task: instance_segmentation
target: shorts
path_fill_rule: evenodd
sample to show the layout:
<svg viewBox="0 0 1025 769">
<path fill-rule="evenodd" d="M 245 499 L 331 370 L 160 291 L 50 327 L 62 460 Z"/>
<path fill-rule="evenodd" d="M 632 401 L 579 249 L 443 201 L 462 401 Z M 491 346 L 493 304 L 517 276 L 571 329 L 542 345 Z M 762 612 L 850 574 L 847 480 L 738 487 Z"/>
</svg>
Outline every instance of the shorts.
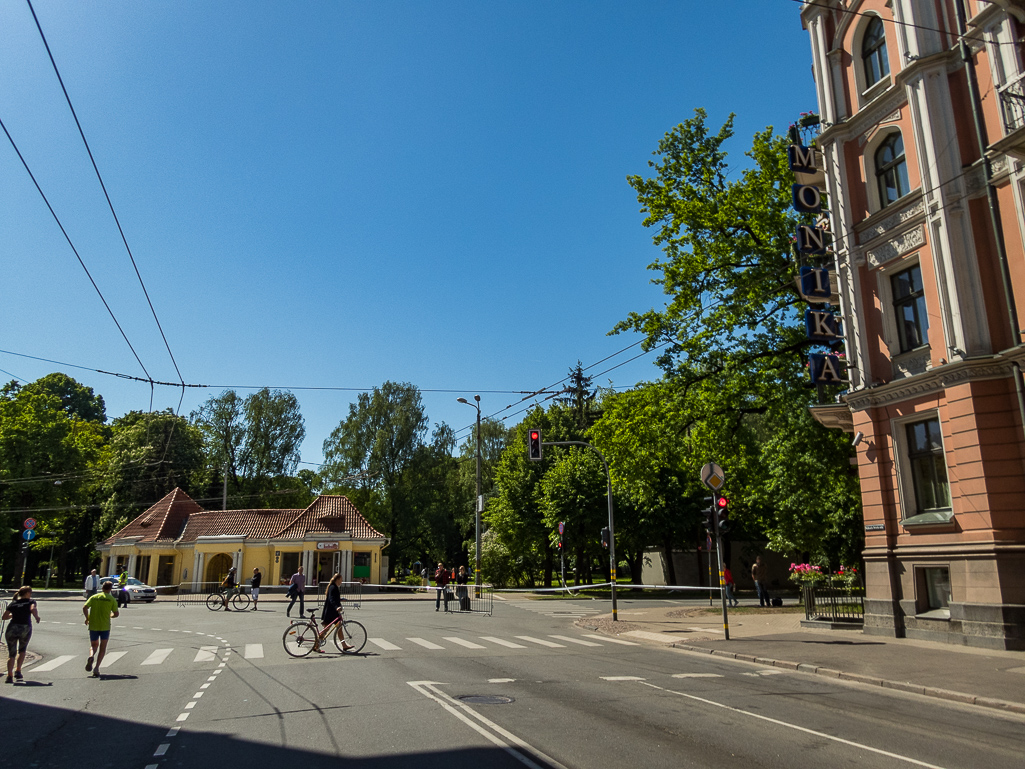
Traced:
<svg viewBox="0 0 1025 769">
<path fill-rule="evenodd" d="M 251 594 L 252 598 L 254 601 L 258 600 L 260 588 L 258 587 L 255 587 L 251 588 Z"/>
<path fill-rule="evenodd" d="M 8 647 L 9 658 L 13 659 L 20 653 L 25 653 L 32 634 L 32 630 L 31 625 L 15 624 L 9 624 L 5 634 L 5 640 Z"/>
<path fill-rule="evenodd" d="M 89 633 L 90 637 L 90 641 L 108 640 L 110 632 L 109 630 L 91 630 L 90 628 Z"/>
</svg>

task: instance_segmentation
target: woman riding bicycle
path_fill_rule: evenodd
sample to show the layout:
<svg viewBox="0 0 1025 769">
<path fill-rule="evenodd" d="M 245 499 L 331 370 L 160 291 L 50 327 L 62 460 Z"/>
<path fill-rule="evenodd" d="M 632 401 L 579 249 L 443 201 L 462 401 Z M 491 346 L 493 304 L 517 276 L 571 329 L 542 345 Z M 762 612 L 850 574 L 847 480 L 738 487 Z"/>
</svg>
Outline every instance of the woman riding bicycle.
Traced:
<svg viewBox="0 0 1025 769">
<path fill-rule="evenodd" d="M 321 652 L 320 643 L 327 635 L 329 626 L 333 628 L 333 623 L 341 620 L 341 604 L 340 587 L 341 577 L 340 573 L 334 573 L 328 585 L 321 621 L 323 629 L 319 637 L 316 651 Z M 343 651 L 353 647 L 343 641 Z"/>
</svg>

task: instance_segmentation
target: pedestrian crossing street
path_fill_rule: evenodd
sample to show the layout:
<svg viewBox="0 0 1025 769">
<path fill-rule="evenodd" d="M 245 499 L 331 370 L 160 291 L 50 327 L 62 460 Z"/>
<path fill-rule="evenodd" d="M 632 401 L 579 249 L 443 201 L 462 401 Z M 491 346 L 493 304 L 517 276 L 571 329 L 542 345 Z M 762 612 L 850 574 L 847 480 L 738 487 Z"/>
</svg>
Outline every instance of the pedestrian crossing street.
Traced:
<svg viewBox="0 0 1025 769">
<path fill-rule="evenodd" d="M 563 635 L 548 635 L 543 637 L 520 635 L 505 638 L 493 636 L 475 636 L 471 638 L 456 636 L 446 636 L 433 640 L 418 637 L 394 638 L 368 637 L 368 649 L 372 647 L 382 651 L 398 651 L 423 648 L 432 651 L 451 650 L 461 648 L 477 650 L 493 650 L 497 648 L 514 649 L 563 649 L 581 647 L 599 648 L 613 646 L 638 646 L 638 642 L 593 634 L 584 634 L 578 637 Z"/>
</svg>

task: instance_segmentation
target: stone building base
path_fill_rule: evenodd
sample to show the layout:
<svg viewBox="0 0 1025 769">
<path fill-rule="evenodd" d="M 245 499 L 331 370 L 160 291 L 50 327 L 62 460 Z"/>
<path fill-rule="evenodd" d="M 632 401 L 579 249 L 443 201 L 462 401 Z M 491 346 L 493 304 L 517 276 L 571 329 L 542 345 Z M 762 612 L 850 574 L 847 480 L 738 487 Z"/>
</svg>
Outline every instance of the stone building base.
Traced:
<svg viewBox="0 0 1025 769">
<path fill-rule="evenodd" d="M 994 605 L 984 604 L 950 603 L 949 618 L 930 611 L 927 615 L 914 614 L 915 601 L 900 601 L 895 605 L 892 601 L 866 599 L 864 634 L 894 637 L 901 637 L 1000 650 L 1025 650 L 1025 605 L 1006 604 Z"/>
</svg>

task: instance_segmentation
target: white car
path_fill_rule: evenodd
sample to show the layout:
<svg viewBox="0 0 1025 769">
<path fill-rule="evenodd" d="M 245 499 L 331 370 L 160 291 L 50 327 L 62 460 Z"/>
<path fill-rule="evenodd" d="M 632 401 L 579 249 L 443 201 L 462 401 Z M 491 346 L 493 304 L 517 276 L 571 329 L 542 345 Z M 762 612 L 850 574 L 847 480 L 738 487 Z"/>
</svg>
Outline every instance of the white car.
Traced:
<svg viewBox="0 0 1025 769">
<path fill-rule="evenodd" d="M 128 577 L 126 586 L 129 596 L 130 602 L 153 602 L 156 598 L 156 590 L 152 587 L 133 577 Z M 105 578 L 104 581 L 112 581 L 112 591 L 116 592 L 118 588 L 119 577 L 115 575 Z"/>
</svg>

